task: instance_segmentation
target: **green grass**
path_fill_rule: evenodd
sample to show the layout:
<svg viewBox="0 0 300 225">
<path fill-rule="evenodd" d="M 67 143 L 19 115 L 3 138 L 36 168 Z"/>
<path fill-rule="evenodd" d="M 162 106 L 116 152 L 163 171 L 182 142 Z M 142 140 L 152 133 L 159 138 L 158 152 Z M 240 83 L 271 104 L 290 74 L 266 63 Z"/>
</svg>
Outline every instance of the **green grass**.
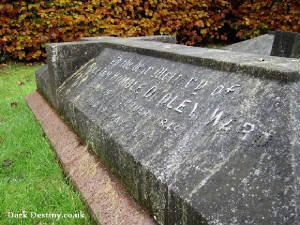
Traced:
<svg viewBox="0 0 300 225">
<path fill-rule="evenodd" d="M 0 225 L 10 225 L 35 224 L 39 225 L 50 224 L 60 225 L 65 224 L 95 224 L 87 212 L 84 205 L 80 200 L 78 193 L 74 191 L 68 181 L 64 176 L 47 139 L 45 138 L 41 127 L 35 119 L 24 98 L 36 89 L 34 73 L 40 66 L 28 66 L 21 64 L 13 64 L 0 69 Z M 57 220 L 50 218 L 31 218 L 31 212 L 44 215 L 52 213 L 63 214 L 77 214 L 81 211 L 86 218 L 64 218 Z M 23 210 L 27 213 L 27 218 L 8 218 L 13 214 L 22 213 Z"/>
</svg>

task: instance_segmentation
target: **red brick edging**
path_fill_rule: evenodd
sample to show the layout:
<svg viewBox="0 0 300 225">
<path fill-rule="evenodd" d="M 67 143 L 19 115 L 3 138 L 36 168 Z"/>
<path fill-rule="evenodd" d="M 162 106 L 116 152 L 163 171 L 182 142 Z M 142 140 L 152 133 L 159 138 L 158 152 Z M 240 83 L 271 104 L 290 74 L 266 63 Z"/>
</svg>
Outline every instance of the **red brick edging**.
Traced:
<svg viewBox="0 0 300 225">
<path fill-rule="evenodd" d="M 129 194 L 117 178 L 110 173 L 108 169 L 103 166 L 98 160 L 96 156 L 84 146 L 81 143 L 77 135 L 71 129 L 61 118 L 39 92 L 35 91 L 26 97 L 26 101 L 33 112 L 36 118 L 40 123 L 46 135 L 50 141 L 63 168 L 65 173 L 70 179 L 76 189 L 80 192 L 83 199 L 87 205 L 96 222 L 103 225 L 154 225 L 156 224 L 146 211 L 141 208 Z"/>
</svg>

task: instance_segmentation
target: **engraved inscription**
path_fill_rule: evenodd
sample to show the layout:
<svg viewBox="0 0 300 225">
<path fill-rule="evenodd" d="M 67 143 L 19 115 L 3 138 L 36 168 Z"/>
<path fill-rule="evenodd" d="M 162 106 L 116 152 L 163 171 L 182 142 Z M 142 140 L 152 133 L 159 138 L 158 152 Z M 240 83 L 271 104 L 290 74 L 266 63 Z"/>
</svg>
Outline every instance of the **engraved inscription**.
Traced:
<svg viewBox="0 0 300 225">
<path fill-rule="evenodd" d="M 243 128 L 242 133 L 244 133 L 244 137 L 243 135 L 242 140 L 246 140 L 250 133 L 254 131 L 255 127 L 255 125 L 248 122 L 246 122 L 243 126 L 244 130 Z"/>
<path fill-rule="evenodd" d="M 247 140 L 256 129 L 256 125 L 245 117 L 244 122 L 237 124 L 235 117 L 229 113 L 221 106 L 216 105 L 210 109 L 201 108 L 202 102 L 197 99 L 205 92 L 208 101 L 221 97 L 225 98 L 239 93 L 242 87 L 239 83 L 224 83 L 218 84 L 206 77 L 194 75 L 186 74 L 182 71 L 176 71 L 166 66 L 159 66 L 151 65 L 140 59 L 137 60 L 133 58 L 117 55 L 103 68 L 97 68 L 95 63 L 90 66 L 88 72 L 96 74 L 103 78 L 103 82 L 107 81 L 112 82 L 120 93 L 124 90 L 128 90 L 131 94 L 121 95 L 122 99 L 120 106 L 124 113 L 131 112 L 149 121 L 159 121 L 158 125 L 167 131 L 172 131 L 177 132 L 180 126 L 180 120 L 176 121 L 168 118 L 168 114 L 172 113 L 183 119 L 193 121 L 202 117 L 203 125 L 218 132 L 223 133 L 231 131 L 234 127 L 239 126 L 242 134 L 241 140 Z M 157 119 L 153 110 L 160 110 L 166 113 L 166 118 Z M 113 114 L 113 121 L 118 124 L 122 124 L 125 120 Z M 109 96 L 113 94 L 113 90 L 107 89 L 102 90 L 103 96 Z M 155 109 L 145 106 L 147 102 L 152 105 Z M 100 84 L 97 88 L 103 87 Z"/>
</svg>

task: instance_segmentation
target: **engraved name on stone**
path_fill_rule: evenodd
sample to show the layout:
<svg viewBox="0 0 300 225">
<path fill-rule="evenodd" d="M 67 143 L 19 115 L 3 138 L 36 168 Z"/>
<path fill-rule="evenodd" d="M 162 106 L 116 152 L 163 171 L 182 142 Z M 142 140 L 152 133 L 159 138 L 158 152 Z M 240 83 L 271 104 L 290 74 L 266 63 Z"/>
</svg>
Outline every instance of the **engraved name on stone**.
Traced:
<svg viewBox="0 0 300 225">
<path fill-rule="evenodd" d="M 208 91 L 212 99 L 219 95 L 228 95 L 233 93 L 237 93 L 242 86 L 236 83 L 227 86 L 222 84 L 216 84 L 207 79 L 202 79 L 198 77 L 189 77 L 179 72 L 171 71 L 167 66 L 158 67 L 151 65 L 147 65 L 141 60 L 135 62 L 133 58 L 128 58 L 118 55 L 111 60 L 104 68 L 97 68 L 95 63 L 88 68 L 88 72 L 96 74 L 104 79 L 115 83 L 118 89 L 122 88 L 128 90 L 135 95 L 147 101 L 152 101 L 154 107 L 164 107 L 165 110 L 171 110 L 192 120 L 196 120 L 197 114 L 204 113 L 199 110 L 201 103 L 193 99 L 203 90 Z M 204 122 L 205 126 L 216 127 L 218 131 L 226 132 L 230 130 L 234 127 L 234 120 L 230 114 L 216 106 L 210 109 L 211 113 L 206 115 L 208 119 Z M 129 96 L 122 96 L 121 104 L 124 112 L 130 110 L 145 118 L 155 116 L 151 109 L 146 108 L 138 103 L 137 100 Z M 245 121 L 236 126 L 235 130 L 239 130 L 241 140 L 247 140 L 256 129 L 255 124 L 250 121 Z M 161 127 L 167 131 L 172 131 L 176 132 L 180 126 L 180 121 L 174 121 L 168 118 L 157 118 L 151 118 Z M 114 114 L 112 119 L 119 124 L 127 120 L 120 115 Z M 182 98 L 176 91 L 174 87 L 182 88 L 189 98 Z M 156 81 L 154 85 L 149 85 L 149 83 L 143 82 L 143 79 L 139 79 L 141 76 Z M 112 90 L 103 88 L 102 95 L 110 95 Z M 170 85 L 169 90 L 165 91 L 162 85 Z M 129 76 L 132 72 L 136 74 L 136 78 Z M 115 73 L 113 68 L 120 68 Z"/>
</svg>

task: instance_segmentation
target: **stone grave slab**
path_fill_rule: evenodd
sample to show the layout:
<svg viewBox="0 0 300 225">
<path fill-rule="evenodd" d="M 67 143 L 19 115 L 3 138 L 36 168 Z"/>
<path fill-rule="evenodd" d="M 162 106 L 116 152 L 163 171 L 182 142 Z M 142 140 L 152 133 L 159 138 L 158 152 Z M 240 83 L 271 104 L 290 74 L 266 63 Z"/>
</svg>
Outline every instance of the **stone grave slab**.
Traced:
<svg viewBox="0 0 300 225">
<path fill-rule="evenodd" d="M 56 91 L 57 89 L 67 77 L 74 73 L 77 70 L 85 63 L 87 63 L 90 59 L 95 57 L 102 51 L 103 47 L 101 43 L 107 40 L 118 39 L 117 37 L 87 37 L 80 40 L 88 42 L 73 42 L 76 44 L 65 43 L 46 45 L 47 57 L 49 63 L 36 72 L 38 90 L 42 93 L 53 106 L 56 107 Z M 126 39 L 135 40 L 148 40 L 167 43 L 176 43 L 176 36 L 159 35 L 161 36 L 148 36 L 128 38 Z"/>
<path fill-rule="evenodd" d="M 227 224 L 260 225 L 299 224 L 299 60 L 279 57 L 265 56 L 264 61 L 260 61 L 260 55 L 213 49 L 197 48 L 159 42 L 114 38 L 106 38 L 97 41 L 98 54 L 92 54 L 88 62 L 80 62 L 80 69 L 66 69 L 68 61 L 60 61 L 75 49 L 84 49 L 94 45 L 95 41 L 87 41 L 47 45 L 47 52 L 49 59 L 48 68 L 52 67 L 56 70 L 42 68 L 37 74 L 38 90 L 47 95 L 47 84 L 39 81 L 45 73 L 53 91 L 53 105 L 101 159 L 122 181 L 137 201 L 147 208 L 159 224 L 211 224 L 216 225 Z M 81 61 L 76 57 L 82 55 L 79 50 L 74 58 L 74 62 Z"/>
<path fill-rule="evenodd" d="M 252 53 L 262 55 L 267 55 L 283 57 L 292 58 L 300 58 L 300 34 L 295 32 L 274 31 L 267 34 L 263 35 L 247 40 L 243 41 L 224 47 L 223 49 L 233 51 Z"/>
<path fill-rule="evenodd" d="M 277 31 L 275 33 L 275 38 L 272 46 L 272 50 L 270 55 L 274 56 L 278 56 L 292 58 L 300 58 L 300 33 L 293 32 Z"/>
<path fill-rule="evenodd" d="M 224 49 L 236 52 L 236 51 L 240 52 L 251 53 L 262 55 L 271 55 L 272 48 L 274 40 L 274 35 L 273 33 L 269 33 L 269 34 L 262 35 L 248 40 L 243 41 L 233 44 L 227 46 L 222 49 Z"/>
<path fill-rule="evenodd" d="M 165 43 L 171 43 L 176 44 L 176 36 L 166 35 L 154 35 L 152 36 L 147 36 L 133 37 L 129 37 L 126 39 L 135 40 L 151 41 L 155 41 Z M 99 36 L 101 37 L 84 37 L 79 40 L 82 41 L 95 41 L 100 40 L 98 41 L 105 40 L 103 39 L 107 37 L 103 37 Z M 112 37 L 108 37 L 106 38 L 110 38 Z"/>
</svg>

